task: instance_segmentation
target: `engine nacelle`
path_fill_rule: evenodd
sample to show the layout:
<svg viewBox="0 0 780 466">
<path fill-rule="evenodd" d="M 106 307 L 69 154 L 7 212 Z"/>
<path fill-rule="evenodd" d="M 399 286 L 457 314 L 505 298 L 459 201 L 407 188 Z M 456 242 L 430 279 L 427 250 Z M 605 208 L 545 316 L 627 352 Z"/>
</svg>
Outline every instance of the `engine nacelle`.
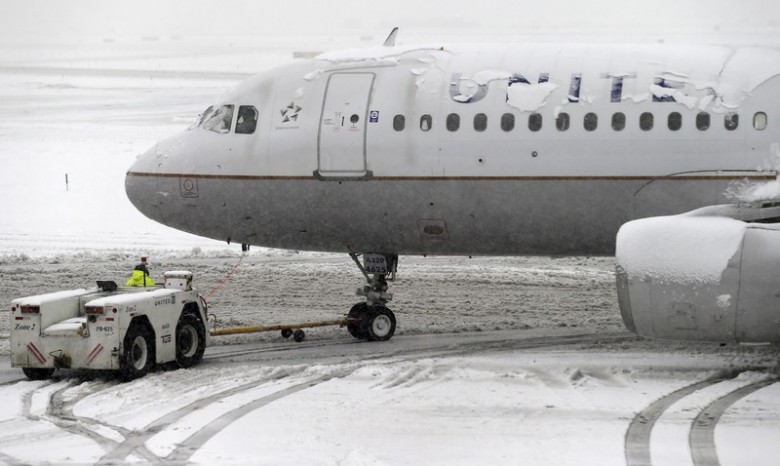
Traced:
<svg viewBox="0 0 780 466">
<path fill-rule="evenodd" d="M 750 223 L 723 217 L 680 215 L 649 218 L 628 222 L 618 231 L 616 247 L 617 289 L 622 318 L 628 329 L 642 336 L 665 339 L 726 342 L 780 342 L 780 226 L 773 224 Z"/>
</svg>

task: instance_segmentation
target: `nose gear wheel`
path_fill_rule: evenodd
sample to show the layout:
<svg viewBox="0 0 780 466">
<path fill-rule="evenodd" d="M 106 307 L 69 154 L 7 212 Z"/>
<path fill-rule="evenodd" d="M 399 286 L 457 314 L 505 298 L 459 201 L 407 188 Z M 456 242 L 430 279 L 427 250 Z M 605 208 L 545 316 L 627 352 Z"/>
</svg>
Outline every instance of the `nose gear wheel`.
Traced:
<svg viewBox="0 0 780 466">
<path fill-rule="evenodd" d="M 366 303 L 357 303 L 351 309 L 347 317 L 347 329 L 352 336 L 358 339 L 364 339 L 370 341 L 386 341 L 393 337 L 396 327 L 396 319 L 394 314 L 389 308 L 380 305 L 374 306 L 370 306 Z"/>
<path fill-rule="evenodd" d="M 368 267 L 369 259 L 365 259 L 368 265 L 364 266 L 358 258 L 359 254 L 350 252 L 350 256 L 358 266 L 367 281 L 368 285 L 358 290 L 356 294 L 366 296 L 366 302 L 357 303 L 352 307 L 347 315 L 347 329 L 353 337 L 370 341 L 385 341 L 390 339 L 394 334 L 396 327 L 396 319 L 394 314 L 386 305 L 392 298 L 392 294 L 388 292 L 388 281 L 394 280 L 397 266 L 398 256 L 394 254 L 366 254 L 371 257 L 371 267 Z"/>
</svg>

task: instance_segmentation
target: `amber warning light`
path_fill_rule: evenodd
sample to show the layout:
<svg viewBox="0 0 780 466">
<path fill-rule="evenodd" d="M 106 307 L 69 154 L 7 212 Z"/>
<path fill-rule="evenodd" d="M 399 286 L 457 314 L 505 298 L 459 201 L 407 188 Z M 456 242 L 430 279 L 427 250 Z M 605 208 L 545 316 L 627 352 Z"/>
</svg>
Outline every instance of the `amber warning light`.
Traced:
<svg viewBox="0 0 780 466">
<path fill-rule="evenodd" d="M 89 306 L 85 307 L 85 313 L 88 315 L 103 315 L 104 313 L 104 307 L 102 306 Z"/>
</svg>

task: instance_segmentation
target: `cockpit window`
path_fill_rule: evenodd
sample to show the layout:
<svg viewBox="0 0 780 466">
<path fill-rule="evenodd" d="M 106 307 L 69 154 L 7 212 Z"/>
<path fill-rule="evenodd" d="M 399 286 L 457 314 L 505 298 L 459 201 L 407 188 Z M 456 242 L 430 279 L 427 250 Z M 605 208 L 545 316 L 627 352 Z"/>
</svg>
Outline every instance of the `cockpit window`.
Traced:
<svg viewBox="0 0 780 466">
<path fill-rule="evenodd" d="M 254 106 L 239 106 L 236 128 L 235 132 L 239 134 L 253 134 L 256 128 L 258 116 L 258 112 Z"/>
<path fill-rule="evenodd" d="M 234 110 L 234 105 L 224 105 L 214 108 L 210 108 L 211 111 L 204 113 L 199 126 L 204 129 L 223 134 L 230 132 Z"/>
<path fill-rule="evenodd" d="M 214 107 L 213 106 L 209 106 L 200 116 L 200 117 L 199 121 L 197 125 L 198 127 L 202 127 L 203 123 L 208 119 L 213 112 L 214 111 Z"/>
</svg>

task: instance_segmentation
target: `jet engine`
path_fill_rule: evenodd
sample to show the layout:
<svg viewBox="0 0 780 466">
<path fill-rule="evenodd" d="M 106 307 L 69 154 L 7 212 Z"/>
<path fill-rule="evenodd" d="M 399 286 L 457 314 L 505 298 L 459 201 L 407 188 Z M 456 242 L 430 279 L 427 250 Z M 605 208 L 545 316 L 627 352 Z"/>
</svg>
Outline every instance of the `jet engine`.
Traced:
<svg viewBox="0 0 780 466">
<path fill-rule="evenodd" d="M 618 232 L 616 246 L 616 267 L 617 289 L 621 314 L 627 328 L 642 336 L 664 339 L 727 342 L 780 342 L 780 224 L 776 224 L 779 207 L 773 205 L 768 208 L 753 208 L 741 206 L 716 206 L 676 216 L 647 218 L 628 222 Z"/>
</svg>

